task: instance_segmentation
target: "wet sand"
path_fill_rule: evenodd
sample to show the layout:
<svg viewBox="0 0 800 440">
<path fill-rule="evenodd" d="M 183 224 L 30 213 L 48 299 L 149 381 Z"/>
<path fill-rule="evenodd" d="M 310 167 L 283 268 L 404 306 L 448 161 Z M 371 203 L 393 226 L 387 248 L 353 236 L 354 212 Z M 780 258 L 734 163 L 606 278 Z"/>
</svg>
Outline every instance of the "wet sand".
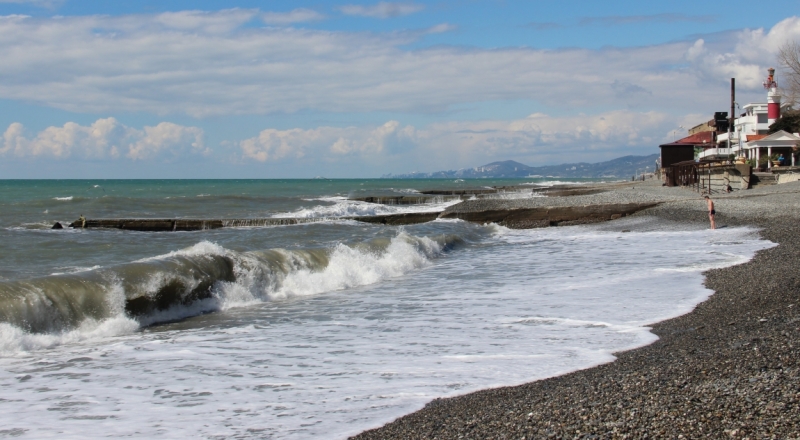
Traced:
<svg viewBox="0 0 800 440">
<path fill-rule="evenodd" d="M 800 283 L 800 182 L 715 196 L 718 227 L 749 225 L 761 228 L 761 236 L 779 245 L 760 252 L 746 264 L 706 272 L 706 285 L 716 293 L 689 314 L 653 325 L 653 331 L 661 339 L 648 346 L 617 354 L 616 362 L 519 386 L 498 388 L 430 402 L 425 408 L 386 425 L 353 437 L 359 439 L 677 438 L 800 438 Z M 636 214 L 702 226 L 708 224 L 706 209 L 699 195 L 688 190 L 666 189 L 652 182 L 612 190 L 651 193 L 663 204 Z M 586 203 L 579 197 L 572 203 Z"/>
</svg>

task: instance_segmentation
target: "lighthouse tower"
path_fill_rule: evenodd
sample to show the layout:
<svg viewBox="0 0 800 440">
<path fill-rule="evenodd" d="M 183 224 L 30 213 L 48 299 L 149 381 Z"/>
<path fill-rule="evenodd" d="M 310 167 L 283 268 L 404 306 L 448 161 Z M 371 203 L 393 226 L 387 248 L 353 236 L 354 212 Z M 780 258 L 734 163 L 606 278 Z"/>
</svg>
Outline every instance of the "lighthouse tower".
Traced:
<svg viewBox="0 0 800 440">
<path fill-rule="evenodd" d="M 780 108 L 781 96 L 777 90 L 778 85 L 774 78 L 775 68 L 768 68 L 768 76 L 763 85 L 768 92 L 767 96 L 768 110 L 768 125 L 773 125 L 780 116 Z"/>
</svg>

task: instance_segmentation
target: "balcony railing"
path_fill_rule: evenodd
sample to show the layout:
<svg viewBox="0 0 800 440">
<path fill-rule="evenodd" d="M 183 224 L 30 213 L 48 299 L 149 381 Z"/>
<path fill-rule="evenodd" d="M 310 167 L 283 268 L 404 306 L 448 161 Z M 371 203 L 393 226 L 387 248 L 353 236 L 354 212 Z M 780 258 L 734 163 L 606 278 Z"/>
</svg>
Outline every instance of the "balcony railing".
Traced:
<svg viewBox="0 0 800 440">
<path fill-rule="evenodd" d="M 729 156 L 730 154 L 734 154 L 735 148 L 708 148 L 699 153 L 698 157 L 701 158 L 716 157 L 720 156 L 725 157 Z"/>
</svg>

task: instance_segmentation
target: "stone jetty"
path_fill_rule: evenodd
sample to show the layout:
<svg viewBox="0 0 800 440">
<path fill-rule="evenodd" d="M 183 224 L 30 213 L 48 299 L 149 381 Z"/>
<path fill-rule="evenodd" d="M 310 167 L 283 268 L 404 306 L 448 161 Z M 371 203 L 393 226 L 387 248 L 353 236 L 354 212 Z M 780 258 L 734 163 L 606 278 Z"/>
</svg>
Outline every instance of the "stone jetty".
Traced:
<svg viewBox="0 0 800 440">
<path fill-rule="evenodd" d="M 386 225 L 404 225 L 428 222 L 438 218 L 457 219 L 478 223 L 495 223 L 512 228 L 529 228 L 581 224 L 606 221 L 630 215 L 676 197 L 675 193 L 652 184 L 624 183 L 581 187 L 567 186 L 556 186 L 548 188 L 508 187 L 421 191 L 419 195 L 368 196 L 350 199 L 371 203 L 410 205 L 430 203 L 441 203 L 451 200 L 462 200 L 440 212 L 426 212 L 383 215 L 321 218 L 263 218 L 241 219 L 88 219 L 71 223 L 70 228 L 102 228 L 152 232 L 197 231 L 236 227 L 258 227 L 283 226 L 335 220 L 347 220 Z M 532 193 L 532 197 L 505 199 L 502 194 Z"/>
<path fill-rule="evenodd" d="M 270 218 L 246 219 L 88 219 L 83 222 L 76 221 L 69 224 L 70 228 L 94 229 L 99 228 L 154 232 L 197 231 L 225 228 L 283 226 L 335 220 L 350 220 L 368 223 L 388 225 L 405 225 L 429 222 L 438 218 L 457 219 L 478 223 L 494 223 L 513 228 L 529 228 L 590 223 L 611 220 L 629 215 L 641 210 L 654 206 L 654 203 L 629 203 L 625 204 L 608 204 L 577 206 L 547 206 L 527 208 L 495 209 L 462 212 L 456 211 L 408 213 L 385 215 L 320 218 Z M 53 226 L 59 230 L 60 223 Z"/>
</svg>

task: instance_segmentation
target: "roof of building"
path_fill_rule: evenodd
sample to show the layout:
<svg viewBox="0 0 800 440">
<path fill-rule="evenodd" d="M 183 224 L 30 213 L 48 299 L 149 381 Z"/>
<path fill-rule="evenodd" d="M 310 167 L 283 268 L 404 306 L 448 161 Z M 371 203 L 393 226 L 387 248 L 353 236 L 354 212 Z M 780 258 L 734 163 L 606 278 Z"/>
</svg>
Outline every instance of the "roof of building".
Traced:
<svg viewBox="0 0 800 440">
<path fill-rule="evenodd" d="M 769 135 L 765 134 L 755 134 L 753 135 L 745 135 L 745 141 L 747 142 L 764 139 Z"/>
<path fill-rule="evenodd" d="M 708 145 L 713 144 L 714 140 L 714 131 L 705 131 L 703 132 L 699 132 L 673 142 L 661 145 L 662 146 L 697 146 Z"/>
<path fill-rule="evenodd" d="M 776 141 L 784 141 L 793 142 L 800 141 L 800 137 L 797 136 L 791 133 L 789 133 L 783 130 L 780 130 L 776 132 L 763 137 L 759 139 L 752 139 L 754 141 L 761 141 L 765 142 Z M 750 143 L 751 139 L 748 139 Z"/>
</svg>

